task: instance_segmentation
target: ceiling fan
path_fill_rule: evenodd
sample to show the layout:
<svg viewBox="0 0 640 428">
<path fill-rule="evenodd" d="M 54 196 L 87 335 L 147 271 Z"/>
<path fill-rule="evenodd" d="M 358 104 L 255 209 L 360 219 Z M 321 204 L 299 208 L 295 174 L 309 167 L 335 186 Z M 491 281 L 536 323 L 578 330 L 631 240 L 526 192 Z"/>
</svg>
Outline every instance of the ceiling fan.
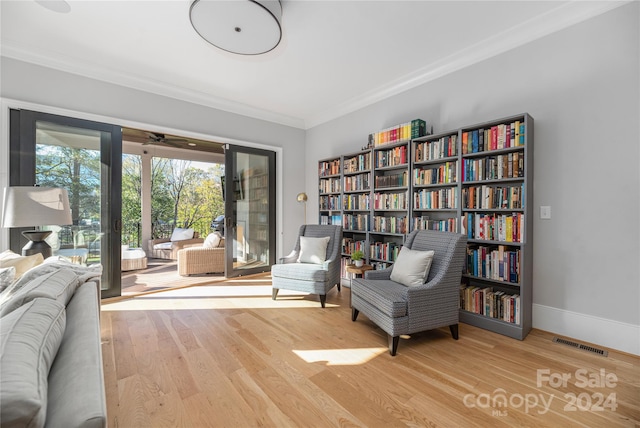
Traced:
<svg viewBox="0 0 640 428">
<path fill-rule="evenodd" d="M 145 145 L 161 143 L 175 147 L 182 147 L 178 143 L 182 142 L 183 143 L 188 141 L 182 138 L 166 138 L 165 134 L 159 133 L 148 132 L 144 131 L 149 140 L 141 144 Z"/>
</svg>

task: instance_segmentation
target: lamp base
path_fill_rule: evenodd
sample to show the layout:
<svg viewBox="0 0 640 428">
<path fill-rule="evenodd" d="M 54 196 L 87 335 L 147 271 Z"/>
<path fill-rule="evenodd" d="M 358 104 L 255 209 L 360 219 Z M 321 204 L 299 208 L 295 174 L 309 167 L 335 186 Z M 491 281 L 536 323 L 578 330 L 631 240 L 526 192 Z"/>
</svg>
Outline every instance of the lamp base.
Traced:
<svg viewBox="0 0 640 428">
<path fill-rule="evenodd" d="M 45 240 L 45 238 L 50 235 L 53 231 L 46 231 L 33 230 L 29 231 L 23 231 L 22 235 L 30 241 L 22 248 L 22 255 L 25 256 L 41 253 L 43 257 L 45 259 L 52 255 L 52 249 L 49 244 Z"/>
</svg>

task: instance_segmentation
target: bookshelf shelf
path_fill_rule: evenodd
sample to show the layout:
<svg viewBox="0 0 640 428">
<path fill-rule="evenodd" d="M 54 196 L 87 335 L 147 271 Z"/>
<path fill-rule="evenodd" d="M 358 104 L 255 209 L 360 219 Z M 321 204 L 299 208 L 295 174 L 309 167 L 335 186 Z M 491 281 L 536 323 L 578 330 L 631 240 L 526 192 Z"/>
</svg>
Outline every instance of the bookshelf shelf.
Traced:
<svg viewBox="0 0 640 428">
<path fill-rule="evenodd" d="M 533 119 L 526 113 L 434 134 L 393 140 L 393 130 L 372 135 L 372 148 L 319 162 L 319 184 L 321 189 L 340 183 L 340 190 L 320 191 L 320 221 L 343 225 L 343 267 L 350 262 L 350 254 L 355 248 L 365 252 L 365 261 L 378 270 L 391 266 L 408 233 L 417 229 L 442 230 L 466 234 L 468 238 L 466 267 L 462 276 L 460 321 L 522 340 L 531 329 L 532 295 Z M 494 304 L 484 309 L 508 310 L 508 321 L 484 314 L 479 305 L 472 310 L 465 310 L 465 304 L 480 296 L 485 303 L 490 296 Z M 348 274 L 343 270 L 343 285 L 349 285 Z M 390 137 L 394 143 L 381 142 Z"/>
</svg>

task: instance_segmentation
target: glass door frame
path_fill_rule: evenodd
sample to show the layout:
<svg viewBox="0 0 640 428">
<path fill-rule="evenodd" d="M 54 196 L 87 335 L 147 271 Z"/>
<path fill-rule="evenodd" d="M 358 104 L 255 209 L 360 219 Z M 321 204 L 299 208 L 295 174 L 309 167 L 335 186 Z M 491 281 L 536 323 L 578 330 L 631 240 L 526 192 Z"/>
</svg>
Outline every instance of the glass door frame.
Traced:
<svg viewBox="0 0 640 428">
<path fill-rule="evenodd" d="M 120 126 L 53 114 L 13 108 L 9 111 L 10 136 L 9 141 L 10 154 L 9 159 L 9 186 L 30 186 L 36 184 L 36 122 L 42 121 L 64 126 L 100 131 L 101 187 L 101 207 L 108 207 L 107 211 L 101 208 L 101 229 L 108 253 L 101 257 L 103 268 L 101 290 L 101 298 L 121 296 L 121 275 L 120 268 L 121 256 L 120 233 L 122 224 L 121 217 L 122 147 L 122 130 Z M 20 233 L 21 229 L 11 229 L 9 237 L 10 248 L 14 251 L 19 251 L 26 241 Z"/>
<path fill-rule="evenodd" d="M 276 157 L 275 151 L 247 147 L 235 145 L 227 145 L 225 149 L 225 186 L 224 190 L 225 208 L 225 255 L 226 259 L 225 270 L 225 276 L 229 278 L 246 275 L 256 274 L 270 271 L 272 265 L 275 264 L 276 256 Z M 237 154 L 245 154 L 263 156 L 267 157 L 268 169 L 268 242 L 269 259 L 266 264 L 258 267 L 238 269 L 234 267 L 234 259 L 237 255 L 234 249 L 234 240 L 238 221 L 235 208 L 238 201 L 237 197 L 243 193 L 234 191 L 234 177 L 239 177 L 240 171 L 236 171 L 235 159 Z"/>
</svg>

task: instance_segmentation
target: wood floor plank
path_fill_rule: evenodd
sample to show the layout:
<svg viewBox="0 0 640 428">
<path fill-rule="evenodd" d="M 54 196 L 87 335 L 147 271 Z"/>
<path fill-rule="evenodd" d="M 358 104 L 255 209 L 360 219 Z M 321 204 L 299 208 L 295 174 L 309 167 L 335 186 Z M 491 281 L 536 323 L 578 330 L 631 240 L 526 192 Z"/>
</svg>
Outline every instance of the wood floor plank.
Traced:
<svg viewBox="0 0 640 428">
<path fill-rule="evenodd" d="M 640 427 L 640 357 L 611 350 L 606 358 L 552 342 L 553 335 L 534 329 L 525 340 L 519 341 L 461 323 L 459 340 L 453 340 L 447 328 L 414 334 L 402 339 L 396 357 L 389 356 L 386 334 L 363 315 L 352 323 L 348 289 L 330 291 L 325 309 L 321 308 L 315 296 L 288 294 L 273 301 L 261 278 L 193 286 L 193 297 L 187 289 L 144 296 L 139 309 L 118 301 L 103 303 L 101 333 L 109 426 L 118 428 L 141 427 L 386 427 L 401 426 L 458 427 L 515 426 L 548 427 Z M 596 378 L 602 373 L 615 375 L 614 385 L 583 385 L 577 377 L 581 375 Z M 595 405 L 600 395 L 613 398 L 602 409 Z M 553 384 L 548 378 L 570 376 L 565 385 Z M 549 408 L 529 401 L 534 399 L 550 402 Z"/>
</svg>

